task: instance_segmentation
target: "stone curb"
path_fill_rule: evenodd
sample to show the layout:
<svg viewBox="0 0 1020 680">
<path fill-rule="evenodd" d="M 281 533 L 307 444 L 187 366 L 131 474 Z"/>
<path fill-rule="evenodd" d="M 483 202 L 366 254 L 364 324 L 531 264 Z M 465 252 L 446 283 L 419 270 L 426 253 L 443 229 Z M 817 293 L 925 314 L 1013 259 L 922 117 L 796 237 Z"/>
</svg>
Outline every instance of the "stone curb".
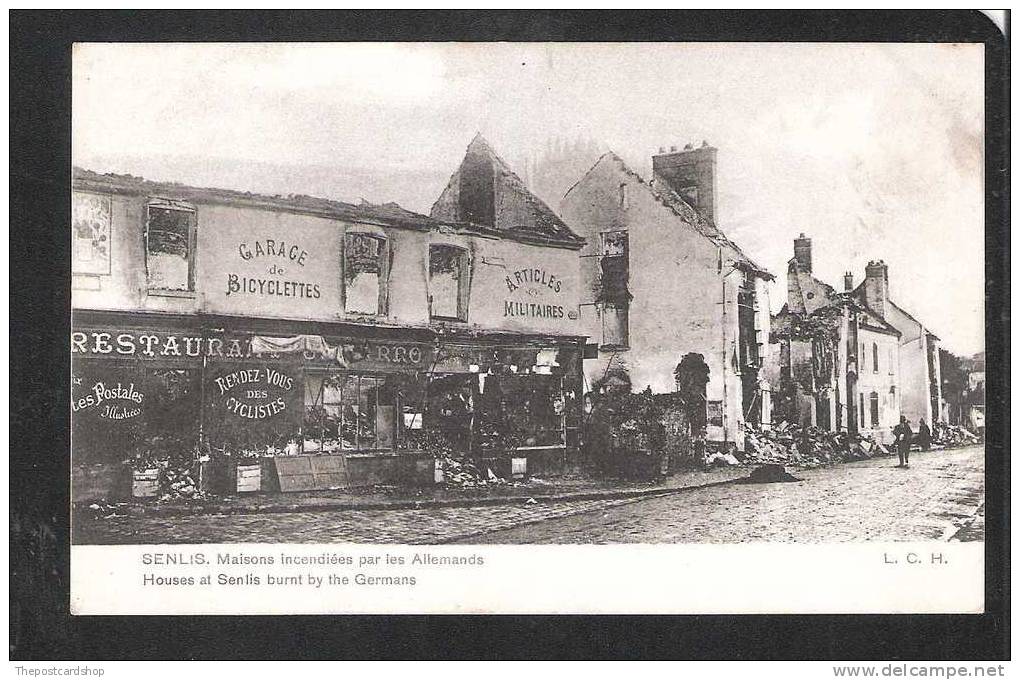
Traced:
<svg viewBox="0 0 1020 680">
<path fill-rule="evenodd" d="M 554 494 L 523 495 L 470 498 L 351 502 L 345 501 L 261 506 L 207 505 L 175 507 L 142 507 L 129 510 L 129 514 L 170 517 L 205 515 L 230 515 L 349 511 L 409 510 L 436 508 L 480 507 L 503 505 L 523 504 L 532 499 L 538 503 L 549 503 L 594 500 L 613 500 L 668 495 L 689 490 L 730 484 L 740 481 L 742 476 L 729 479 L 677 487 L 658 487 L 643 489 L 588 491 Z"/>
</svg>

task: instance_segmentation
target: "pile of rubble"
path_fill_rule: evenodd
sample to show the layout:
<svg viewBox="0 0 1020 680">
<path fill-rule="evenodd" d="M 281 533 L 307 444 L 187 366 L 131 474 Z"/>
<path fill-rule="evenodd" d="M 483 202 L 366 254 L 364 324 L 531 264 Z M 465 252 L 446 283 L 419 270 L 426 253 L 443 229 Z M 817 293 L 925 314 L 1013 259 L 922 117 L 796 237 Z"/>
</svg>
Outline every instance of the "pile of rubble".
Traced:
<svg viewBox="0 0 1020 680">
<path fill-rule="evenodd" d="M 206 493 L 200 489 L 194 480 L 189 470 L 175 470 L 169 466 L 161 472 L 159 502 L 187 499 L 200 499 L 206 497 Z"/>
<path fill-rule="evenodd" d="M 881 455 L 890 455 L 890 449 L 870 438 L 858 435 L 854 436 L 844 432 L 831 432 L 812 426 L 804 427 L 783 422 L 771 430 L 765 431 L 748 426 L 745 432 L 745 447 L 743 464 L 777 464 L 813 467 L 870 458 Z"/>
<path fill-rule="evenodd" d="M 980 443 L 980 437 L 961 426 L 951 425 L 938 425 L 931 443 L 945 447 L 965 446 Z"/>
<path fill-rule="evenodd" d="M 490 468 L 486 468 L 484 473 L 474 464 L 457 460 L 449 457 L 437 458 L 437 468 L 441 471 L 442 477 L 441 483 L 449 487 L 467 488 L 505 485 L 509 482 L 495 474 Z"/>
</svg>

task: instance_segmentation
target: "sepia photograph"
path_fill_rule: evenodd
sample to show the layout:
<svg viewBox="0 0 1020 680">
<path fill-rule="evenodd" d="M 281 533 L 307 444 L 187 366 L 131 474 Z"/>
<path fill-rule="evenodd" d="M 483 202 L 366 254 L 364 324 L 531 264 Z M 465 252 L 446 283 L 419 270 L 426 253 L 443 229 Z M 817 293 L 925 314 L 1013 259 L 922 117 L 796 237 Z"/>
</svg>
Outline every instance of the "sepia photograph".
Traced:
<svg viewBox="0 0 1020 680">
<path fill-rule="evenodd" d="M 957 44 L 779 44 L 215 44 L 79 44 L 74 50 L 71 388 L 73 543 L 664 543 L 982 541 L 984 404 L 982 47 Z"/>
<path fill-rule="evenodd" d="M 31 502 L 12 514 L 12 653 L 47 626 L 33 599 L 43 590 L 67 609 L 71 626 L 120 617 L 278 615 L 712 615 L 987 614 L 992 593 L 1002 594 L 1003 471 L 1008 471 L 1001 352 L 1003 270 L 988 265 L 1009 225 L 988 222 L 1002 206 L 1001 177 L 988 175 L 1001 103 L 989 97 L 989 43 L 957 37 L 815 40 L 606 37 L 510 31 L 486 41 L 401 35 L 360 40 L 228 32 L 221 41 L 172 30 L 161 40 L 93 29 L 66 42 L 66 168 L 59 187 L 67 212 L 45 213 L 67 299 L 26 286 L 15 293 L 37 307 L 33 325 L 66 315 L 12 371 L 26 393 L 12 419 L 37 407 L 61 415 L 67 445 L 50 447 L 61 465 L 29 461 L 38 444 L 22 444 L 11 486 Z M 51 360 L 59 391 L 31 387 L 29 367 Z M 53 470 L 66 518 L 48 508 L 42 470 Z M 27 198 L 12 206 L 12 223 L 31 208 Z M 26 191 L 54 188 L 24 174 Z"/>
</svg>

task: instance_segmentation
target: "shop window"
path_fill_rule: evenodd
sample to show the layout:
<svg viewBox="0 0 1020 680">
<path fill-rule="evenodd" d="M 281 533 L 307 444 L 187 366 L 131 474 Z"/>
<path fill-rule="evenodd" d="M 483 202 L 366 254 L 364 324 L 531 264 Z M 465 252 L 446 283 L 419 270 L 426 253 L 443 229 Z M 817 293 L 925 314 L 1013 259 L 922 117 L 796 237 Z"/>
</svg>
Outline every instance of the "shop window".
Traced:
<svg viewBox="0 0 1020 680">
<path fill-rule="evenodd" d="M 387 242 L 383 237 L 350 231 L 344 235 L 344 312 L 350 314 L 380 315 L 385 313 L 387 294 L 386 284 L 388 265 Z"/>
<path fill-rule="evenodd" d="M 389 450 L 406 447 L 409 432 L 421 429 L 421 391 L 415 378 L 404 375 L 374 376 L 345 373 L 307 372 L 305 382 L 304 452 L 330 452 L 368 450 Z"/>
<path fill-rule="evenodd" d="M 195 210 L 174 205 L 150 204 L 147 208 L 145 238 L 147 283 L 150 290 L 157 291 L 194 292 L 194 266 Z"/>
<path fill-rule="evenodd" d="M 446 245 L 431 245 L 429 252 L 429 298 L 431 318 L 466 321 L 469 283 L 469 263 L 467 251 L 462 248 Z"/>
<path fill-rule="evenodd" d="M 879 370 L 879 351 L 877 343 L 873 343 L 872 348 L 873 372 L 878 374 Z"/>
<path fill-rule="evenodd" d="M 462 430 L 467 419 L 450 419 L 458 410 L 474 416 L 474 445 L 483 457 L 497 457 L 506 453 L 508 449 L 535 449 L 565 446 L 566 403 L 561 376 L 531 375 L 488 376 L 476 391 L 469 382 L 465 397 L 459 397 L 456 388 L 452 393 L 452 398 L 443 396 L 439 409 L 440 424 L 455 437 Z M 461 376 L 455 376 L 451 385 L 455 388 Z M 466 405 L 457 410 L 457 402 L 466 400 Z"/>
<path fill-rule="evenodd" d="M 875 428 L 879 427 L 879 398 L 877 392 L 871 392 L 869 397 L 870 413 L 870 423 L 872 428 Z"/>
</svg>

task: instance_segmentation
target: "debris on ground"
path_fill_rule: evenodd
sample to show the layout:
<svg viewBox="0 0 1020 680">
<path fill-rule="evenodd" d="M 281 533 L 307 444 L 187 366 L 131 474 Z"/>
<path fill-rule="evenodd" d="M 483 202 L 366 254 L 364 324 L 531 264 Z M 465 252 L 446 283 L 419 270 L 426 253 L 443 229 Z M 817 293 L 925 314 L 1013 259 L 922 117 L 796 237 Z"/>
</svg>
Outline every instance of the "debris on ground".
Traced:
<svg viewBox="0 0 1020 680">
<path fill-rule="evenodd" d="M 126 516 L 129 504 L 122 502 L 114 503 L 103 500 L 98 500 L 88 505 L 88 509 L 93 519 L 105 519 Z"/>
<path fill-rule="evenodd" d="M 769 430 L 761 430 L 748 425 L 745 432 L 744 464 L 776 464 L 812 467 L 892 455 L 893 448 L 866 436 L 850 434 L 846 432 L 832 432 L 813 426 L 803 426 L 782 422 Z M 962 427 L 939 425 L 939 438 L 932 438 L 933 450 L 979 443 L 979 438 Z M 705 464 L 712 465 L 712 456 Z"/>
<path fill-rule="evenodd" d="M 786 471 L 784 466 L 780 464 L 769 463 L 761 465 L 754 469 L 748 477 L 740 481 L 744 483 L 764 483 L 795 482 L 804 481 Z"/>
<path fill-rule="evenodd" d="M 783 422 L 770 430 L 761 430 L 748 426 L 745 432 L 744 464 L 766 464 L 795 465 L 803 467 L 813 467 L 870 458 L 880 455 L 888 455 L 888 448 L 868 437 L 841 432 L 830 432 L 814 426 L 803 427 L 798 425 Z"/>
<path fill-rule="evenodd" d="M 448 457 L 437 459 L 438 468 L 442 471 L 443 485 L 449 487 L 466 488 L 507 485 L 508 481 L 496 475 L 491 469 L 486 467 L 484 473 L 476 465 Z"/>
<path fill-rule="evenodd" d="M 206 497 L 206 493 L 200 489 L 188 470 L 175 470 L 168 467 L 163 471 L 160 484 L 161 492 L 158 500 L 162 502 L 186 499 L 201 499 Z"/>
<path fill-rule="evenodd" d="M 714 452 L 708 455 L 705 462 L 707 466 L 712 467 L 717 466 L 740 465 L 740 461 L 731 453 Z"/>
<path fill-rule="evenodd" d="M 933 434 L 932 441 L 932 445 L 940 445 L 944 447 L 963 446 L 980 443 L 980 437 L 961 426 L 955 425 L 942 425 L 937 425 Z"/>
</svg>

